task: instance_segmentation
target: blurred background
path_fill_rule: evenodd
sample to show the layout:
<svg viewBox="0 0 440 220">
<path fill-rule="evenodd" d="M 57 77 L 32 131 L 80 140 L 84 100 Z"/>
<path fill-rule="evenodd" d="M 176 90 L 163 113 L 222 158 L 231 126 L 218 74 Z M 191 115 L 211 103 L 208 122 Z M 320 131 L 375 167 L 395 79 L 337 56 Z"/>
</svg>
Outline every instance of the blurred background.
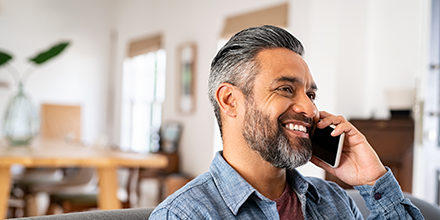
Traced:
<svg viewBox="0 0 440 220">
<path fill-rule="evenodd" d="M 207 83 L 211 61 L 219 47 L 234 33 L 249 26 L 272 24 L 283 26 L 299 39 L 305 46 L 305 59 L 319 88 L 317 103 L 319 109 L 342 115 L 350 120 L 367 123 L 365 132 L 389 132 L 395 120 L 404 120 L 406 131 L 399 131 L 400 122 L 392 128 L 394 134 L 410 137 L 406 155 L 398 155 L 400 142 L 396 148 L 397 157 L 390 156 L 390 165 L 403 176 L 411 176 L 406 191 L 432 203 L 439 203 L 440 152 L 438 146 L 438 109 L 439 104 L 438 55 L 439 45 L 437 0 L 374 0 L 362 1 L 340 0 L 158 0 L 0 0 L 0 49 L 15 55 L 10 64 L 19 72 L 24 72 L 29 66 L 28 58 L 57 42 L 69 41 L 71 45 L 59 56 L 36 68 L 23 89 L 37 107 L 44 103 L 81 106 L 81 139 L 87 145 L 102 137 L 106 137 L 111 147 L 140 153 L 157 152 L 176 153 L 179 159 L 177 171 L 193 177 L 207 171 L 214 154 L 222 147 L 212 108 L 207 97 Z M 4 115 L 9 100 L 17 91 L 17 86 L 5 68 L 0 68 L 0 115 Z M 313 165 L 309 164 L 299 169 L 303 174 L 327 178 L 325 172 Z M 166 136 L 179 142 L 170 145 L 159 143 L 158 138 Z M 391 115 L 392 110 L 409 113 L 405 115 Z M 164 125 L 170 125 L 168 130 L 163 131 Z"/>
</svg>

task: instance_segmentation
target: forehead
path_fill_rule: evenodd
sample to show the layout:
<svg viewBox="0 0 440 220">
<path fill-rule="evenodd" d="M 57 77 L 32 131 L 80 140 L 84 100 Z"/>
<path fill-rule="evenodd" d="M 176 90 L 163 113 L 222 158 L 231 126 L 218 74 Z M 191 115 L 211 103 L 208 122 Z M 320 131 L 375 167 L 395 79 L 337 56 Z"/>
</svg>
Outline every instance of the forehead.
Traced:
<svg viewBox="0 0 440 220">
<path fill-rule="evenodd" d="M 263 80 L 264 82 L 269 83 L 274 80 L 284 77 L 294 78 L 308 88 L 316 88 L 316 86 L 307 64 L 300 55 L 292 51 L 285 48 L 275 48 L 273 49 L 265 49 L 260 52 L 257 57 L 259 63 L 260 71 L 259 75 L 256 77 Z"/>
</svg>

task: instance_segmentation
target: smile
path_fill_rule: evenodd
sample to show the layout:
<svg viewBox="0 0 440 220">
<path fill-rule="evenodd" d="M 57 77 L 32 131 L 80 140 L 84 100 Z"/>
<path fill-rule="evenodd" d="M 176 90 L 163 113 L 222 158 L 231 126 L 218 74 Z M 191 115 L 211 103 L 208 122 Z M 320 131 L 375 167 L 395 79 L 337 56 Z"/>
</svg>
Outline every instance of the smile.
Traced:
<svg viewBox="0 0 440 220">
<path fill-rule="evenodd" d="M 284 125 L 284 127 L 290 130 L 294 131 L 298 131 L 302 132 L 307 133 L 307 128 L 305 126 L 291 123 L 288 123 Z"/>
</svg>

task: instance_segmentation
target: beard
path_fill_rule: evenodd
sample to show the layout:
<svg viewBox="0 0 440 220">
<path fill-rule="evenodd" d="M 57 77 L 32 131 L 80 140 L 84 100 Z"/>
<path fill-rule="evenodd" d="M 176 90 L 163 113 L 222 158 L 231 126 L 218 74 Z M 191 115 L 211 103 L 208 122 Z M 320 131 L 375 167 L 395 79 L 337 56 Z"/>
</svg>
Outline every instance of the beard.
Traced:
<svg viewBox="0 0 440 220">
<path fill-rule="evenodd" d="M 271 121 L 269 116 L 258 109 L 255 103 L 251 100 L 246 102 L 246 109 L 244 123 L 244 128 L 242 132 L 245 140 L 250 148 L 258 152 L 263 159 L 270 163 L 274 167 L 286 169 L 293 169 L 307 163 L 310 159 L 312 155 L 312 144 L 310 139 L 301 137 L 290 138 L 285 133 L 284 128 L 280 122 L 281 121 L 289 119 L 301 120 L 312 124 L 313 120 L 300 114 L 290 114 L 286 113 L 282 114 L 276 122 Z"/>
</svg>

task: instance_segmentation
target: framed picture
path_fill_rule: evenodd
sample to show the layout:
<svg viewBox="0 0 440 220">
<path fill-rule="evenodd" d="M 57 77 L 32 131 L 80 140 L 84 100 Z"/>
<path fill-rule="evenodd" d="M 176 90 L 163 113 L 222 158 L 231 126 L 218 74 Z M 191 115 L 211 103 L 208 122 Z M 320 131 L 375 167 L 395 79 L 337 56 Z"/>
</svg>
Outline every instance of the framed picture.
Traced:
<svg viewBox="0 0 440 220">
<path fill-rule="evenodd" d="M 177 105 L 180 112 L 184 114 L 190 114 L 195 111 L 196 101 L 196 93 L 195 89 L 196 85 L 196 54 L 197 49 L 195 43 L 187 43 L 180 46 L 177 55 L 178 53 L 178 88 Z"/>
</svg>

